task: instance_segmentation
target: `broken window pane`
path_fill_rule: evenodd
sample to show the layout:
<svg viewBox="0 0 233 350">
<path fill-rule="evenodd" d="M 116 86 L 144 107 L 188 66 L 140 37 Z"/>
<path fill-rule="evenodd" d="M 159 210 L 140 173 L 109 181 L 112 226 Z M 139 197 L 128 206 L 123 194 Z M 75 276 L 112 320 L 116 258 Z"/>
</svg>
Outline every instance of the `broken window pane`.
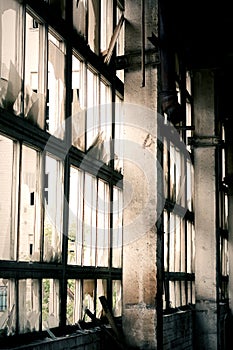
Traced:
<svg viewBox="0 0 233 350">
<path fill-rule="evenodd" d="M 99 88 L 98 90 L 99 80 L 97 75 L 89 69 L 87 69 L 87 111 L 86 130 L 87 136 L 86 134 L 87 142 L 86 147 L 90 154 L 94 157 L 98 159 L 100 158 L 101 148 L 103 141 L 102 136 L 99 132 L 99 107 L 98 109 L 99 101 Z"/>
<path fill-rule="evenodd" d="M 20 101 L 22 81 L 22 68 L 23 46 L 23 34 L 22 36 L 23 23 L 22 8 L 18 1 L 10 0 L 1 0 L 0 3 L 0 106 L 20 115 L 21 110 L 21 105 Z"/>
<path fill-rule="evenodd" d="M 77 57 L 73 55 L 72 58 L 72 144 L 83 151 L 85 150 L 85 115 L 86 117 L 85 108 L 85 102 L 84 97 L 85 99 L 84 88 L 85 85 L 84 80 L 84 63 L 80 61 Z"/>
<path fill-rule="evenodd" d="M 113 280 L 112 283 L 112 303 L 113 315 L 116 317 L 118 317 L 122 315 L 122 284 L 120 280 Z"/>
<path fill-rule="evenodd" d="M 35 125 L 39 126 L 40 128 L 44 128 L 45 110 L 45 79 L 44 62 L 45 42 L 43 41 L 44 27 L 39 23 L 31 16 L 26 12 L 26 26 L 25 49 L 25 72 L 24 109 L 24 113 L 27 119 Z"/>
<path fill-rule="evenodd" d="M 0 136 L 0 156 L 1 160 L 0 165 L 1 180 L 0 183 L 0 194 L 1 192 L 0 201 L 0 238 L 1 242 L 0 247 L 0 255 L 2 260 L 16 260 L 16 243 L 17 211 L 18 175 L 17 177 L 18 169 L 17 144 L 11 140 L 1 135 Z"/>
<path fill-rule="evenodd" d="M 90 318 L 86 315 L 85 314 L 85 309 L 88 308 L 93 314 L 95 311 L 95 280 L 88 279 L 90 280 L 83 280 L 83 294 L 82 292 L 83 300 L 83 317 L 85 321 L 90 321 Z"/>
<path fill-rule="evenodd" d="M 100 179 L 98 182 L 98 193 L 97 216 L 97 261 L 96 266 L 108 266 L 109 262 L 109 226 L 110 228 L 109 221 L 110 204 L 109 189 L 109 185 Z"/>
<path fill-rule="evenodd" d="M 82 301 L 81 284 L 81 280 L 69 279 L 67 282 L 67 324 L 71 325 L 77 323 L 82 317 Z"/>
<path fill-rule="evenodd" d="M 22 333 L 39 330 L 40 308 L 39 282 L 38 280 L 28 279 L 20 280 L 18 285 L 19 287 L 19 332 Z"/>
<path fill-rule="evenodd" d="M 2 336 L 7 335 L 12 335 L 15 333 L 16 325 L 16 300 L 15 285 L 15 281 L 10 279 L 1 279 L 0 277 L 0 332 Z"/>
<path fill-rule="evenodd" d="M 112 241 L 112 266 L 118 268 L 122 267 L 122 244 L 123 236 L 122 238 L 123 233 L 122 222 L 122 191 L 116 187 L 114 185 L 113 192 L 113 220 Z"/>
<path fill-rule="evenodd" d="M 70 169 L 70 184 L 69 207 L 69 220 L 68 243 L 68 264 L 81 265 L 82 247 L 83 220 L 83 173 L 76 168 L 72 166 Z"/>
<path fill-rule="evenodd" d="M 99 1 L 93 0 L 89 0 L 88 3 L 88 43 L 91 49 L 97 54 L 99 54 Z"/>
<path fill-rule="evenodd" d="M 64 42 L 59 38 L 51 33 L 49 33 L 48 52 L 48 81 L 47 104 L 46 128 L 49 132 L 59 138 L 63 138 L 64 134 L 64 128 L 65 104 L 65 49 Z"/>
<path fill-rule="evenodd" d="M 63 165 L 61 161 L 56 159 L 52 157 L 47 154 L 45 158 L 44 198 L 45 211 L 44 216 L 44 261 L 51 262 L 61 262 L 62 237 L 63 213 L 63 182 L 64 184 L 63 175 Z"/>
<path fill-rule="evenodd" d="M 40 261 L 40 244 L 41 238 L 40 234 L 41 230 L 41 212 L 40 177 L 40 163 L 39 152 L 36 151 L 23 145 L 22 147 L 21 166 L 21 180 L 20 203 L 20 225 L 18 260 L 29 261 L 27 260 Z"/>
<path fill-rule="evenodd" d="M 86 173 L 85 175 L 84 192 L 84 221 L 83 226 L 84 224 L 83 233 L 83 265 L 88 266 L 95 266 L 96 260 L 96 230 L 97 212 L 96 208 L 97 202 L 97 182 L 96 178 Z"/>
<path fill-rule="evenodd" d="M 86 26 L 87 28 L 87 6 L 88 0 L 73 0 L 73 26 L 77 31 L 80 35 L 82 35 L 86 40 L 86 35 L 87 31 Z"/>
<path fill-rule="evenodd" d="M 46 329 L 55 327 L 59 326 L 59 322 L 60 302 L 59 286 L 59 282 L 58 280 L 50 279 L 43 279 L 42 282 L 42 329 Z"/>
<path fill-rule="evenodd" d="M 96 302 L 96 316 L 97 318 L 101 318 L 103 315 L 103 310 L 102 305 L 99 299 L 99 297 L 104 296 L 107 298 L 107 280 L 101 279 L 97 279 L 97 290 L 96 295 L 97 293 Z"/>
</svg>

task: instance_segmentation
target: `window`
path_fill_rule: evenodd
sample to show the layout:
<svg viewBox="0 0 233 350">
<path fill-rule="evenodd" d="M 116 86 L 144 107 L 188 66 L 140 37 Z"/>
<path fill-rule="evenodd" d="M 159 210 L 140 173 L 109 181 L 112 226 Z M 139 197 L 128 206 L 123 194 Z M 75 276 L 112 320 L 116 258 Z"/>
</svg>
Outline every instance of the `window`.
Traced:
<svg viewBox="0 0 233 350">
<path fill-rule="evenodd" d="M 76 147 L 85 152 L 85 119 L 86 115 L 85 106 L 85 74 L 86 70 L 83 61 L 74 54 L 72 56 L 72 144 Z"/>
<path fill-rule="evenodd" d="M 195 303 L 194 282 L 195 233 L 194 228 L 193 201 L 193 170 L 190 151 L 192 150 L 186 145 L 187 139 L 186 131 L 190 136 L 191 116 L 191 107 L 186 107 L 186 118 L 181 126 L 177 126 L 177 130 L 166 121 L 166 115 L 164 125 L 162 125 L 164 135 L 163 144 L 163 161 L 165 208 L 163 213 L 164 231 L 164 310 L 166 312 Z M 187 90 L 190 89 L 190 84 L 189 75 L 187 75 Z M 181 91 L 179 91 L 180 97 L 180 101 L 183 101 Z M 185 103 L 190 104 L 191 99 L 187 99 Z"/>
<path fill-rule="evenodd" d="M 31 279 L 26 279 L 22 280 L 19 280 L 19 316 L 20 314 L 19 323 L 19 332 L 22 333 L 39 330 L 40 310 L 39 305 L 39 281 Z"/>
<path fill-rule="evenodd" d="M 27 261 L 31 260 L 36 261 L 40 261 L 40 253 L 41 245 L 40 247 L 41 238 L 40 234 L 41 230 L 41 199 L 40 190 L 41 186 L 40 182 L 41 164 L 39 152 L 24 145 L 22 145 L 21 158 L 20 201 L 20 217 L 19 244 L 18 259 L 22 261 Z"/>
<path fill-rule="evenodd" d="M 38 22 L 28 13 L 26 13 L 26 28 L 25 51 L 25 73 L 24 84 L 24 113 L 26 118 L 33 124 L 43 129 L 44 127 L 45 93 L 45 84 L 46 78 L 45 71 L 43 66 L 46 45 L 45 38 L 45 29 L 44 25 Z"/>
<path fill-rule="evenodd" d="M 0 104 L 2 107 L 14 112 L 16 114 L 20 114 L 22 108 L 20 96 L 22 81 L 22 66 L 23 48 L 22 31 L 23 27 L 22 18 L 22 8 L 17 1 L 11 0 L 2 0 L 0 6 L 0 43 L 1 47 L 0 54 Z"/>
<path fill-rule="evenodd" d="M 88 43 L 92 51 L 99 55 L 99 27 L 100 19 L 99 15 L 100 9 L 100 2 L 93 0 L 84 0 L 76 1 L 78 0 L 73 0 L 73 26 L 77 31 Z"/>
<path fill-rule="evenodd" d="M 47 106 L 46 124 L 46 128 L 52 135 L 56 134 L 57 137 L 63 138 L 64 134 L 63 125 L 65 114 L 65 51 L 64 42 L 59 38 L 50 32 L 48 39 L 48 83 Z"/>
<path fill-rule="evenodd" d="M 115 79 L 115 73 L 107 67 L 102 71 L 103 61 L 99 56 L 101 11 L 99 7 L 102 2 L 90 1 L 73 1 L 73 23 L 79 34 L 75 33 L 67 26 L 66 31 L 60 25 L 70 13 L 67 1 L 47 1 L 37 14 L 37 3 L 28 6 L 23 2 L 8 0 L 0 3 L 0 76 L 0 157 L 1 188 L 0 211 L 0 237 L 2 243 L 0 247 L 0 334 L 17 337 L 19 334 L 45 330 L 63 325 L 73 325 L 83 318 L 87 321 L 91 321 L 85 311 L 87 307 L 99 318 L 103 309 L 98 297 L 105 296 L 116 317 L 122 316 L 122 244 L 123 240 L 122 213 L 122 150 L 119 145 L 115 147 L 117 155 L 113 155 L 112 139 L 121 135 L 122 110 L 113 102 L 124 94 Z M 77 47 L 73 34 L 80 43 L 80 33 L 85 39 L 84 47 Z M 51 5 L 51 9 L 59 6 L 59 12 L 53 17 L 47 7 Z M 110 1 L 108 6 L 113 9 L 114 3 Z M 113 123 L 117 114 L 117 126 Z M 114 168 L 112 160 L 116 158 Z"/>
<path fill-rule="evenodd" d="M 101 43 L 101 53 L 104 54 L 108 48 L 110 43 L 111 38 L 113 31 L 113 1 L 111 0 L 106 0 L 101 7 L 101 39 L 100 37 Z"/>
<path fill-rule="evenodd" d="M 19 157 L 17 144 L 12 140 L 4 136 L 0 135 L 0 154 L 1 158 L 0 167 L 1 178 L 0 187 L 1 191 L 0 208 L 0 236 L 2 244 L 0 246 L 0 255 L 2 260 L 16 260 L 16 244 L 17 222 L 17 196 L 18 194 L 16 190 L 18 183 Z"/>
<path fill-rule="evenodd" d="M 220 278 L 219 299 L 223 302 L 227 302 L 229 297 L 228 292 L 229 275 L 228 240 L 229 235 L 228 228 L 228 210 L 229 212 L 228 203 L 228 186 L 226 183 L 225 174 L 226 170 L 225 159 L 225 129 L 223 123 L 221 132 L 222 144 L 222 148 L 219 152 L 219 174 L 221 179 L 219 191 L 219 252 L 219 268 Z"/>
</svg>

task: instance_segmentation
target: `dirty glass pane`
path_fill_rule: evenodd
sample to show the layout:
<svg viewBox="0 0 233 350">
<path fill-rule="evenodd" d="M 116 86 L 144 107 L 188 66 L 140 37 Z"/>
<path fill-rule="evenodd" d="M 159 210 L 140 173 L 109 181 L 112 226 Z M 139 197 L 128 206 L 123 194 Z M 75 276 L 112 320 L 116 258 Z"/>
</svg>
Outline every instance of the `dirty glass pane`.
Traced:
<svg viewBox="0 0 233 350">
<path fill-rule="evenodd" d="M 167 141 L 165 140 L 163 140 L 163 179 L 164 193 L 164 197 L 167 198 L 168 198 L 168 189 L 169 185 L 168 183 L 169 179 L 168 167 L 168 148 Z"/>
<path fill-rule="evenodd" d="M 0 201 L 0 242 L 1 240 L 0 249 L 0 259 L 5 260 L 14 260 L 16 257 L 15 253 L 16 245 L 15 238 L 16 240 L 17 210 L 17 195 L 18 191 L 17 188 L 18 182 L 17 171 L 18 167 L 17 156 L 17 145 L 11 140 L 1 135 L 0 136 L 0 175 L 1 179 L 0 184 L 0 194 L 1 192 Z"/>
<path fill-rule="evenodd" d="M 84 193 L 84 217 L 83 240 L 83 265 L 88 266 L 94 266 L 96 263 L 96 228 L 97 212 L 96 208 L 97 202 L 97 182 L 96 178 L 88 174 L 85 174 Z"/>
<path fill-rule="evenodd" d="M 18 260 L 29 261 L 27 260 L 40 261 L 40 243 L 41 239 L 40 235 L 41 229 L 41 212 L 40 177 L 40 160 L 38 152 L 25 146 L 22 146 L 21 175 L 20 207 L 20 225 Z"/>
<path fill-rule="evenodd" d="M 169 199 L 174 202 L 176 201 L 176 184 L 175 179 L 176 181 L 175 172 L 175 147 L 172 145 L 170 145 L 170 197 Z"/>
<path fill-rule="evenodd" d="M 187 161 L 187 206 L 188 210 L 193 211 L 193 169 L 192 165 L 190 161 Z"/>
<path fill-rule="evenodd" d="M 93 314 L 95 310 L 95 280 L 83 280 L 83 291 L 82 295 L 83 299 L 83 312 L 84 320 L 89 322 L 92 320 L 86 315 L 85 314 L 85 310 L 87 307 Z"/>
<path fill-rule="evenodd" d="M 21 105 L 20 100 L 22 81 L 22 68 L 23 46 L 23 39 L 22 30 L 23 26 L 22 7 L 17 1 L 11 0 L 1 0 L 0 3 L 0 106 L 20 115 L 21 110 Z"/>
<path fill-rule="evenodd" d="M 1 336 L 9 335 L 13 335 L 15 333 L 16 321 L 16 302 L 15 285 L 15 281 L 10 279 L 6 279 L 0 278 L 0 332 Z"/>
<path fill-rule="evenodd" d="M 39 282 L 38 280 L 28 279 L 20 280 L 18 285 L 19 287 L 19 332 L 22 333 L 39 330 L 40 308 Z"/>
<path fill-rule="evenodd" d="M 73 0 L 73 25 L 74 29 L 76 29 L 79 34 L 86 38 L 87 32 L 87 6 L 88 0 Z"/>
<path fill-rule="evenodd" d="M 85 81 L 84 76 L 85 72 L 84 71 L 85 67 L 84 63 L 80 61 L 77 57 L 73 55 L 72 58 L 72 144 L 83 151 L 85 150 L 85 115 L 86 117 L 85 108 L 85 95 L 84 91 Z"/>
<path fill-rule="evenodd" d="M 123 236 L 122 238 L 123 233 L 122 222 L 122 191 L 116 187 L 114 187 L 113 190 L 113 220 L 112 241 L 112 266 L 118 268 L 122 267 L 122 242 Z"/>
<path fill-rule="evenodd" d="M 122 315 L 122 284 L 120 280 L 113 280 L 112 283 L 112 303 L 113 315 L 116 317 L 118 317 Z"/>
<path fill-rule="evenodd" d="M 25 77 L 24 106 L 24 113 L 26 117 L 31 123 L 40 127 L 40 128 L 44 128 L 45 110 L 45 90 L 44 86 L 45 82 L 44 62 L 45 42 L 43 42 L 43 38 L 44 30 L 43 26 L 39 23 L 31 16 L 27 12 L 26 16 L 25 55 Z"/>
<path fill-rule="evenodd" d="M 175 238 L 174 236 L 175 242 L 175 270 L 176 272 L 180 272 L 181 270 L 181 219 L 179 216 L 175 216 Z"/>
<path fill-rule="evenodd" d="M 115 112 L 115 133 L 114 148 L 115 152 L 114 157 L 114 162 L 115 170 L 119 171 L 119 172 L 123 173 L 123 143 L 124 145 L 123 136 L 123 122 L 124 118 L 123 113 L 123 102 L 121 98 L 116 95 Z"/>
<path fill-rule="evenodd" d="M 87 69 L 87 114 L 86 118 L 87 118 L 86 124 L 87 142 L 86 147 L 89 152 L 89 154 L 98 159 L 101 158 L 101 149 L 103 141 L 101 134 L 99 132 L 99 83 L 98 85 L 99 80 L 97 75 L 89 69 Z"/>
<path fill-rule="evenodd" d="M 165 209 L 164 212 L 164 270 L 167 271 L 168 271 L 168 266 L 169 268 L 168 261 L 169 255 L 168 251 L 169 247 L 168 241 L 169 243 L 169 233 L 168 228 L 169 230 L 168 215 L 169 215 L 167 211 Z"/>
<path fill-rule="evenodd" d="M 82 299 L 81 286 L 81 280 L 69 279 L 67 282 L 67 324 L 71 325 L 77 323 L 81 318 Z"/>
<path fill-rule="evenodd" d="M 99 1 L 93 0 L 89 0 L 88 3 L 88 45 L 89 43 L 91 49 L 97 54 L 99 54 Z"/>
<path fill-rule="evenodd" d="M 97 318 L 101 318 L 103 315 L 103 310 L 102 305 L 99 299 L 99 297 L 104 296 L 107 298 L 107 280 L 97 279 L 97 290 L 96 295 L 97 293 L 96 304 L 96 316 Z"/>
<path fill-rule="evenodd" d="M 60 301 L 59 286 L 59 282 L 58 280 L 50 279 L 43 279 L 42 282 L 42 329 L 52 328 L 55 327 L 59 326 L 59 321 Z"/>
<path fill-rule="evenodd" d="M 113 0 L 106 0 L 101 3 L 101 22 L 100 41 L 100 50 L 102 53 L 107 50 L 113 33 Z"/>
<path fill-rule="evenodd" d="M 100 133 L 102 138 L 104 142 L 103 144 L 103 148 L 102 152 L 103 152 L 101 159 L 104 163 L 108 164 L 111 158 L 110 150 L 111 150 L 110 142 L 112 138 L 112 108 L 111 99 L 112 99 L 110 86 L 101 81 L 100 84 Z"/>
<path fill-rule="evenodd" d="M 181 175 L 183 175 L 183 160 L 180 152 L 178 148 L 175 148 L 175 174 L 176 198 L 175 196 L 176 203 L 177 203 L 184 206 L 185 204 L 185 177 Z"/>
<path fill-rule="evenodd" d="M 62 238 L 63 212 L 63 170 L 63 166 L 61 161 L 51 157 L 52 156 L 47 155 L 45 159 L 45 166 L 44 189 L 44 204 L 45 208 L 44 217 L 44 261 L 51 262 L 61 262 Z"/>
<path fill-rule="evenodd" d="M 72 166 L 70 169 L 70 184 L 69 207 L 69 220 L 68 243 L 68 264 L 81 265 L 82 247 L 83 220 L 83 173 L 76 168 Z"/>
<path fill-rule="evenodd" d="M 175 215 L 172 213 L 170 213 L 170 220 L 169 241 L 169 271 L 175 272 L 175 231 Z"/>
<path fill-rule="evenodd" d="M 195 246 L 195 239 L 194 226 L 191 222 L 187 222 L 187 271 L 188 273 L 192 273 L 194 272 Z"/>
<path fill-rule="evenodd" d="M 48 52 L 48 80 L 47 103 L 46 129 L 50 133 L 54 135 L 59 138 L 63 138 L 64 134 L 64 128 L 65 104 L 65 49 L 64 42 L 56 36 L 56 38 L 53 34 L 49 33 Z"/>
<path fill-rule="evenodd" d="M 110 229 L 109 220 L 110 204 L 109 189 L 109 185 L 100 179 L 98 182 L 98 193 L 97 216 L 97 261 L 96 266 L 108 266 L 109 262 L 109 227 Z"/>
</svg>

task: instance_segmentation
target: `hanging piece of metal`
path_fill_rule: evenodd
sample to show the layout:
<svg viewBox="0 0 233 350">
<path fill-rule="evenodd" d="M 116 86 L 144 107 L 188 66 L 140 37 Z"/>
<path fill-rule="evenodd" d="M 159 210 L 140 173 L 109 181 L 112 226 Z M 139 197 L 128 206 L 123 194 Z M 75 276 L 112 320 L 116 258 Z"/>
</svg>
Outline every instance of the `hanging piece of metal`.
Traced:
<svg viewBox="0 0 233 350">
<path fill-rule="evenodd" d="M 141 87 L 145 87 L 145 0 L 141 0 L 141 62 L 142 80 Z"/>
<path fill-rule="evenodd" d="M 109 64 L 112 56 L 115 45 L 120 33 L 122 26 L 124 22 L 124 14 L 122 14 L 117 25 L 118 26 L 116 26 L 110 41 L 105 58 L 104 59 L 104 63 L 105 63 Z"/>
</svg>

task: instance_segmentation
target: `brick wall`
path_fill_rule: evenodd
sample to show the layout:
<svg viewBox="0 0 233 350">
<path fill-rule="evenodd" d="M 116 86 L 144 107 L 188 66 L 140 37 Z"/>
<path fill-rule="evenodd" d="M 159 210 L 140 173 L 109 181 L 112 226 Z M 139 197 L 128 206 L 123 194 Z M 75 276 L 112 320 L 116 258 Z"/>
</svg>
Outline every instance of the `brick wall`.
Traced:
<svg viewBox="0 0 233 350">
<path fill-rule="evenodd" d="M 163 328 L 164 326 L 163 335 L 163 341 L 164 345 L 163 350 L 174 349 L 179 349 L 179 350 L 183 349 L 187 350 L 189 349 L 193 349 L 193 315 L 192 311 L 180 311 L 173 314 L 165 315 L 163 319 Z"/>
</svg>

